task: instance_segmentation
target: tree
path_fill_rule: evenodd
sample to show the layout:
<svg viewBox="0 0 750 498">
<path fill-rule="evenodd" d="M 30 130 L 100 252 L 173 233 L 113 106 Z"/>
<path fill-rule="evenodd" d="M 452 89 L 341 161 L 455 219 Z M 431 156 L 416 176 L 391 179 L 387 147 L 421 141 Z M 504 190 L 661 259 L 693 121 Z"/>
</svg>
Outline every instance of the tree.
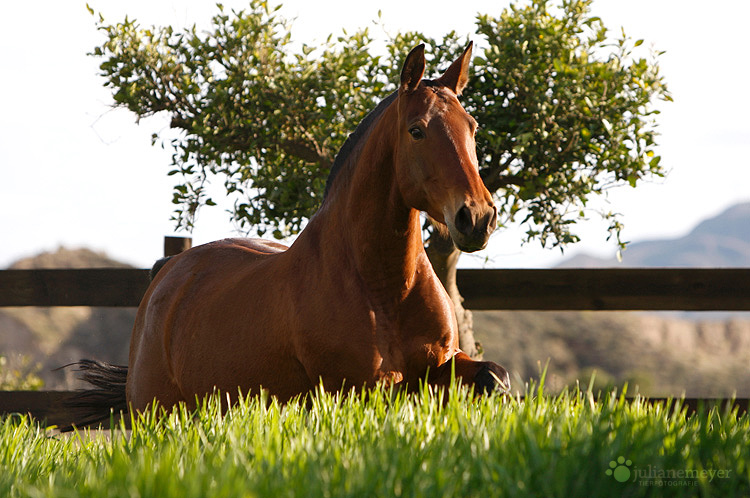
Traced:
<svg viewBox="0 0 750 498">
<path fill-rule="evenodd" d="M 101 73 L 113 91 L 115 105 L 130 110 L 140 118 L 162 112 L 171 115 L 171 126 L 181 134 L 155 133 L 152 142 L 169 141 L 174 151 L 170 175 L 179 175 L 173 196 L 177 228 L 192 228 L 199 207 L 216 203 L 206 195 L 206 182 L 220 180 L 235 202 L 231 217 L 244 231 L 284 238 L 297 233 L 321 202 L 329 166 L 347 135 L 379 100 L 395 89 L 401 60 L 411 47 L 424 40 L 433 47 L 430 65 L 437 74 L 459 54 L 466 41 L 453 32 L 436 41 L 415 33 L 401 33 L 388 40 L 389 58 L 370 54 L 371 39 L 366 30 L 328 40 L 319 49 L 304 45 L 295 53 L 289 25 L 265 1 L 253 0 L 248 10 L 226 13 L 220 4 L 209 32 L 199 35 L 195 27 L 177 32 L 170 27 L 144 29 L 132 19 L 110 25 L 99 17 L 99 26 L 108 39 L 92 53 L 102 58 Z M 591 0 L 563 0 L 558 8 L 548 0 L 532 0 L 526 6 L 510 6 L 498 17 L 478 16 L 477 33 L 490 47 L 474 59 L 473 76 L 461 99 L 480 124 L 477 140 L 480 174 L 497 201 L 504 224 L 521 223 L 527 227 L 526 241 L 539 240 L 543 245 L 562 246 L 579 240 L 570 228 L 585 217 L 582 208 L 590 197 L 620 184 L 635 186 L 646 177 L 663 174 L 659 156 L 655 154 L 655 101 L 670 98 L 653 55 L 652 59 L 634 58 L 631 51 L 643 43 L 623 37 L 611 42 L 600 19 L 589 15 Z M 451 242 L 428 226 L 427 253 L 456 306 L 463 349 L 473 356 L 479 354 L 474 341 L 470 313 L 463 309 L 455 280 L 458 253 Z M 611 234 L 620 242 L 621 223 L 615 214 L 606 212 Z"/>
</svg>

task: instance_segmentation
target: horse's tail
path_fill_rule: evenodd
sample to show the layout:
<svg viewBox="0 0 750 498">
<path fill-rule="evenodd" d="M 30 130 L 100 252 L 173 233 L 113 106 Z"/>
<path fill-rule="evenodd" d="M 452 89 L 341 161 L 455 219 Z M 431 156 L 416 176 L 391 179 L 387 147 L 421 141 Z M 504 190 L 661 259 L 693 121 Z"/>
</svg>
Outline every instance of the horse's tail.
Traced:
<svg viewBox="0 0 750 498">
<path fill-rule="evenodd" d="M 71 395 L 63 404 L 72 412 L 75 419 L 65 426 L 60 428 L 61 431 L 69 431 L 77 427 L 83 427 L 93 425 L 110 419 L 113 414 L 116 418 L 121 413 L 128 413 L 128 405 L 126 399 L 126 389 L 127 367 L 115 365 L 93 360 L 84 359 L 66 366 L 76 366 L 82 374 L 80 378 L 94 386 L 94 388 L 80 390 Z"/>
<path fill-rule="evenodd" d="M 167 256 L 160 259 L 155 262 L 151 269 L 149 273 L 149 277 L 150 281 L 153 281 L 157 274 L 162 268 L 173 256 Z"/>
</svg>

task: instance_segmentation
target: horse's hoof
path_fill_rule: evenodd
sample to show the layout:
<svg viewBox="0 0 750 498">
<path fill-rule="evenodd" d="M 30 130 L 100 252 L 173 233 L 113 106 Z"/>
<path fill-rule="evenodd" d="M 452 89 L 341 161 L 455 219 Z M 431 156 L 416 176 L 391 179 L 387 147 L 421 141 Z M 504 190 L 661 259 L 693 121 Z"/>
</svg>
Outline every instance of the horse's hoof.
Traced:
<svg viewBox="0 0 750 498">
<path fill-rule="evenodd" d="M 477 373 L 474 378 L 475 392 L 482 394 L 488 394 L 493 392 L 506 393 L 510 391 L 510 381 L 508 372 L 501 366 L 492 362 L 486 362 Z"/>
</svg>

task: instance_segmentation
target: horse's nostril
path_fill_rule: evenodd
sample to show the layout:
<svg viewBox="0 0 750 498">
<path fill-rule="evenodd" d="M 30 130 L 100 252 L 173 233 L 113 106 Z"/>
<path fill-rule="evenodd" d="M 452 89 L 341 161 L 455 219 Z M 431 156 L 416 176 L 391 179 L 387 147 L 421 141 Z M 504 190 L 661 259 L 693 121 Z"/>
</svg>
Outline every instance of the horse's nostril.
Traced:
<svg viewBox="0 0 750 498">
<path fill-rule="evenodd" d="M 497 221 L 497 209 L 492 205 L 492 210 L 483 217 L 482 222 L 481 229 L 484 233 L 488 234 L 492 234 L 496 227 Z"/>
<path fill-rule="evenodd" d="M 474 229 L 474 223 L 472 214 L 470 209 L 465 205 L 459 209 L 456 215 L 455 220 L 455 226 L 458 231 L 463 234 L 467 235 L 471 234 Z"/>
</svg>

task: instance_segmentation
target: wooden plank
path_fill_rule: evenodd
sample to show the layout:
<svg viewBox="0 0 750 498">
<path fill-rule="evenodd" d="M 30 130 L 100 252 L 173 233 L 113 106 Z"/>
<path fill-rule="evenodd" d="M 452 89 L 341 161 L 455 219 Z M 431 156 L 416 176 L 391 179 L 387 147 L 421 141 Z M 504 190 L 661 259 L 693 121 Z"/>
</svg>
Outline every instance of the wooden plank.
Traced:
<svg viewBox="0 0 750 498">
<path fill-rule="evenodd" d="M 669 411 L 673 411 L 678 402 L 688 415 L 704 412 L 714 407 L 718 408 L 720 412 L 730 411 L 736 408 L 738 417 L 748 412 L 748 407 L 750 399 L 746 398 L 728 399 L 700 398 L 685 398 L 681 399 L 669 398 L 648 398 L 644 400 L 650 404 L 661 403 Z M 632 398 L 625 398 L 631 401 Z"/>
<path fill-rule="evenodd" d="M 509 269 L 503 270 L 459 270 L 457 276 L 459 288 L 465 298 L 465 308 L 479 310 L 635 310 L 750 311 L 750 269 L 733 268 L 729 269 L 564 269 L 546 270 Z M 101 306 L 136 307 L 148 286 L 148 270 L 132 269 L 67 269 L 63 270 L 0 270 L 0 306 Z"/>
<path fill-rule="evenodd" d="M 37 420 L 42 421 L 47 425 L 64 425 L 75 419 L 75 414 L 64 406 L 64 400 L 72 393 L 67 391 L 0 391 L 0 415 L 18 414 L 28 415 Z"/>
<path fill-rule="evenodd" d="M 176 255 L 189 249 L 192 247 L 192 237 L 165 236 L 164 241 L 164 256 L 167 257 L 171 256 Z"/>
<path fill-rule="evenodd" d="M 17 414 L 22 415 L 27 415 L 47 426 L 67 427 L 75 421 L 81 419 L 81 408 L 67 406 L 66 401 L 77 391 L 0 391 L 0 416 Z M 101 425 L 109 428 L 109 421 L 104 421 Z M 118 415 L 113 421 L 120 420 Z M 93 423 L 92 427 L 100 425 Z"/>
<path fill-rule="evenodd" d="M 464 305 L 468 310 L 658 310 L 719 311 L 750 311 L 750 268 L 700 269 L 663 268 L 651 269 L 629 269 L 553 269 L 459 270 L 457 277 L 458 287 L 465 299 Z"/>
<path fill-rule="evenodd" d="M 30 415 L 31 417 L 48 425 L 66 426 L 79 418 L 76 410 L 65 406 L 65 400 L 76 391 L 0 391 L 0 416 L 14 414 Z M 739 398 L 734 400 L 705 398 L 685 398 L 681 400 L 681 405 L 689 415 L 714 407 L 724 410 L 736 408 L 739 415 L 747 413 L 749 400 L 745 398 Z M 676 400 L 664 398 L 648 398 L 644 400 L 650 404 L 661 403 L 670 411 L 674 408 Z"/>
<path fill-rule="evenodd" d="M 114 307 L 137 307 L 149 284 L 148 270 L 115 268 L 117 269 L 49 269 L 27 270 L 8 270 L 0 271 L 0 306 L 91 306 Z"/>
</svg>

